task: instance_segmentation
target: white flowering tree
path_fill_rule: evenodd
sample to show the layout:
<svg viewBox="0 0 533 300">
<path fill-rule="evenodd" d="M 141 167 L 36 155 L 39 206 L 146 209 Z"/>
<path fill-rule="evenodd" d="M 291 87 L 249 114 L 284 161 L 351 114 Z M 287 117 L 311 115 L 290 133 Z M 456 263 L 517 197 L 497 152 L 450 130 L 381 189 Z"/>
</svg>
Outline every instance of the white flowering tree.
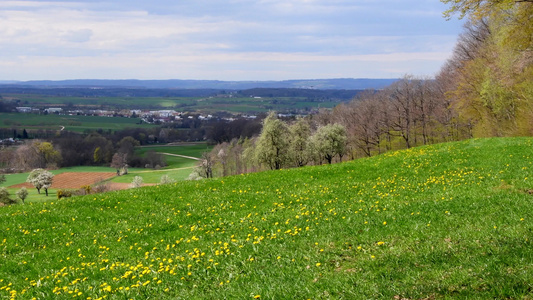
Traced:
<svg viewBox="0 0 533 300">
<path fill-rule="evenodd" d="M 54 175 L 50 172 L 46 170 L 42 169 L 34 169 L 29 175 L 26 181 L 32 184 L 37 190 L 39 194 L 41 189 L 45 189 L 46 196 L 48 196 L 48 189 L 52 184 L 53 179 Z"/>
</svg>

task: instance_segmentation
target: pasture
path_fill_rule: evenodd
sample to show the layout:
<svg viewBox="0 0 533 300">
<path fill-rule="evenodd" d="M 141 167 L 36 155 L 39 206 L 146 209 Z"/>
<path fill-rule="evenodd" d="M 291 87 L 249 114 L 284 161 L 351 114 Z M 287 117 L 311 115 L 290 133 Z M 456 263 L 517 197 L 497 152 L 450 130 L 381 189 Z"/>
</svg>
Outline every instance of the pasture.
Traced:
<svg viewBox="0 0 533 300">
<path fill-rule="evenodd" d="M 136 118 L 114 117 L 85 116 L 71 115 L 60 115 L 52 114 L 44 115 L 24 113 L 0 113 L 0 128 L 9 128 L 16 129 L 21 133 L 24 128 L 31 134 L 31 130 L 63 130 L 79 132 L 102 130 L 107 131 L 109 130 L 114 131 L 132 127 L 143 128 L 155 128 L 155 125 L 145 123 L 139 124 L 140 119 Z M 7 138 L 12 136 L 0 137 L 1 138 Z"/>
<path fill-rule="evenodd" d="M 1 234 L 0 297 L 19 299 L 128 299 L 133 298 L 184 299 L 329 299 L 529 299 L 533 297 L 533 213 L 531 209 L 533 184 L 532 138 L 494 138 L 472 140 L 410 149 L 340 164 L 274 171 L 193 182 L 184 182 L 46 202 L 0 208 Z"/>
</svg>

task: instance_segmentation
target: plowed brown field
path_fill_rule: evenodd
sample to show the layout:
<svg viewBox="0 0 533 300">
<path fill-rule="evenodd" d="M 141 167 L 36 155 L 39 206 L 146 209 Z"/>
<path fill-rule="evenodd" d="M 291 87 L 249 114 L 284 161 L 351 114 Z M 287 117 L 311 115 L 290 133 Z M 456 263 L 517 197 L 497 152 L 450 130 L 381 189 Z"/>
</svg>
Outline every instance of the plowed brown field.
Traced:
<svg viewBox="0 0 533 300">
<path fill-rule="evenodd" d="M 116 176 L 116 173 L 112 172 L 67 172 L 53 176 L 53 182 L 51 188 L 58 189 L 77 189 L 82 187 L 82 186 L 95 184 L 96 183 Z M 30 188 L 34 187 L 29 183 L 22 183 L 15 185 L 9 187 L 12 188 L 19 188 L 23 187 Z"/>
</svg>

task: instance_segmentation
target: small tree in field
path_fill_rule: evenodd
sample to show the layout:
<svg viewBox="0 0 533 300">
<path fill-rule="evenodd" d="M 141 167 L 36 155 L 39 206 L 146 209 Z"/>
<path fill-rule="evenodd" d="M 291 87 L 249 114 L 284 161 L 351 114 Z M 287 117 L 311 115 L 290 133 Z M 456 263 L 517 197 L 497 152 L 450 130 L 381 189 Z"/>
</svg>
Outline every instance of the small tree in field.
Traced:
<svg viewBox="0 0 533 300">
<path fill-rule="evenodd" d="M 137 188 L 142 186 L 143 182 L 143 178 L 139 176 L 135 176 L 130 186 L 133 188 Z"/>
<path fill-rule="evenodd" d="M 123 175 L 127 174 L 127 154 L 123 153 L 115 153 L 112 158 L 111 165 L 110 164 L 111 167 L 116 169 L 117 171 L 117 175 Z"/>
<path fill-rule="evenodd" d="M 32 184 L 37 190 L 39 194 L 41 189 L 45 189 L 46 196 L 48 196 L 48 189 L 52 184 L 53 179 L 54 175 L 50 172 L 43 169 L 34 169 L 29 175 L 26 181 Z"/>
<path fill-rule="evenodd" d="M 0 175 L 0 184 L 4 183 L 6 180 L 5 175 Z"/>
<path fill-rule="evenodd" d="M 28 195 L 28 192 L 26 188 L 24 187 L 23 187 L 17 191 L 16 194 L 19 199 L 24 203 L 24 202 Z"/>
</svg>

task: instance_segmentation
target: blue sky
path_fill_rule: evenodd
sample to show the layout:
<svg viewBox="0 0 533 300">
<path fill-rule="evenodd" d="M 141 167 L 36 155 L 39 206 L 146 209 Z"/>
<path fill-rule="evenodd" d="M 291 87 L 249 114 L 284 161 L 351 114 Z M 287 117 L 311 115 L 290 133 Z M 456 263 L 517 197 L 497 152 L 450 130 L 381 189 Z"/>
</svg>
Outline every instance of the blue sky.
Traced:
<svg viewBox="0 0 533 300">
<path fill-rule="evenodd" d="M 0 0 L 0 80 L 119 79 L 205 79 L 228 80 L 271 80 L 329 78 L 394 78 L 409 74 L 420 76 L 433 76 L 450 55 L 462 26 L 459 20 L 446 21 L 442 16 L 445 6 L 437 0 L 225 0 L 141 0 L 23 1 Z"/>
</svg>

